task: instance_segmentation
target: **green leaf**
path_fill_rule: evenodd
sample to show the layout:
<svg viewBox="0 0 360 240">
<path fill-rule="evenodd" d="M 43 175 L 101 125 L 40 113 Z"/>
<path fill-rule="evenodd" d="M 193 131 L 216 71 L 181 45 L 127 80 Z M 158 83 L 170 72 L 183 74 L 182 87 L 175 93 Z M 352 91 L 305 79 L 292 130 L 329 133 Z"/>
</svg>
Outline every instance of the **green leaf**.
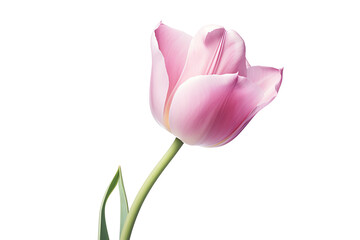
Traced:
<svg viewBox="0 0 360 240">
<path fill-rule="evenodd" d="M 105 209 L 107 201 L 109 197 L 117 185 L 119 185 L 120 199 L 120 212 L 121 210 L 120 216 L 121 214 L 120 223 L 120 235 L 121 233 L 122 227 L 126 218 L 128 211 L 128 205 L 125 191 L 121 172 L 121 168 L 119 167 L 107 190 L 106 189 L 105 195 L 102 202 L 100 210 L 99 228 L 98 239 L 101 240 L 109 240 L 109 236 L 108 234 L 105 216 Z"/>
<path fill-rule="evenodd" d="M 119 184 L 120 202 L 120 232 L 119 239 L 128 213 L 129 211 L 127 199 L 123 181 L 122 174 L 120 166 L 118 170 L 119 174 Z"/>
</svg>

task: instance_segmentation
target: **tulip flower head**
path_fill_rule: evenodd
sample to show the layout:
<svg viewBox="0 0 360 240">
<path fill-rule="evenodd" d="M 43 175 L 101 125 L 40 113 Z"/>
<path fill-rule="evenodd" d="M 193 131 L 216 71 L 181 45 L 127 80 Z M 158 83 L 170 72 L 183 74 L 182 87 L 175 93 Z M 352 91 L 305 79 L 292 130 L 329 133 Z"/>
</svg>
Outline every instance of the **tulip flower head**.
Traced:
<svg viewBox="0 0 360 240">
<path fill-rule="evenodd" d="M 151 82 L 150 91 L 150 104 L 152 113 L 157 122 L 181 140 L 187 144 L 211 147 L 224 145 L 236 137 L 255 115 L 259 111 L 276 97 L 282 81 L 282 69 L 258 66 L 250 66 L 245 57 L 245 44 L 239 34 L 231 30 L 226 30 L 222 27 L 214 25 L 206 26 L 200 29 L 194 37 L 160 23 L 151 36 L 152 62 Z"/>
</svg>

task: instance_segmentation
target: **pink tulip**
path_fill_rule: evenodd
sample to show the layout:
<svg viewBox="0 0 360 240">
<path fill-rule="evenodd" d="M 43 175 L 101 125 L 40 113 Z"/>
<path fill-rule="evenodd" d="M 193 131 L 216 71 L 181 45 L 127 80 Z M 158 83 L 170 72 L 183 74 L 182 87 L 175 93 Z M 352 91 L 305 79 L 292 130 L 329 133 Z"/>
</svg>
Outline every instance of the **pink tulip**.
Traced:
<svg viewBox="0 0 360 240">
<path fill-rule="evenodd" d="M 150 104 L 152 113 L 157 122 L 184 142 L 191 145 L 199 145 L 211 147 L 224 145 L 236 137 L 256 114 L 260 110 L 275 98 L 279 90 L 282 80 L 282 69 L 258 66 L 250 66 L 245 57 L 245 45 L 243 39 L 233 30 L 226 31 L 223 27 L 213 25 L 205 26 L 193 37 L 160 23 L 152 35 L 151 42 L 153 66 L 151 75 Z"/>
</svg>

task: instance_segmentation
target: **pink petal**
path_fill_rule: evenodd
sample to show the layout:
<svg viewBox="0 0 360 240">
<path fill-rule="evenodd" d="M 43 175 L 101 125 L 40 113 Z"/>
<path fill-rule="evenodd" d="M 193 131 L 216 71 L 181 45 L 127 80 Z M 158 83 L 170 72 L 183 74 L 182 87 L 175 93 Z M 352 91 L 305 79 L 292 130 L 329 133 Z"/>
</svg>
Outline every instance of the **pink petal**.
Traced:
<svg viewBox="0 0 360 240">
<path fill-rule="evenodd" d="M 226 74 L 239 72 L 240 75 L 246 76 L 245 44 L 241 37 L 235 31 L 227 31 L 222 27 L 212 25 L 201 28 L 192 40 L 190 46 L 183 72 L 177 85 L 178 86 L 188 79 L 197 75 Z"/>
<path fill-rule="evenodd" d="M 252 82 L 245 78 L 239 76 L 238 82 L 226 102 L 223 106 L 212 126 L 209 130 L 206 140 L 205 145 L 213 147 L 221 144 L 225 142 L 235 133 L 239 134 L 246 122 L 248 118 L 252 113 L 256 109 L 259 102 L 263 97 L 263 93 L 262 89 Z"/>
<path fill-rule="evenodd" d="M 152 35 L 151 39 L 152 61 L 152 66 L 150 90 L 150 105 L 153 116 L 159 124 L 164 125 L 163 122 L 164 108 L 167 96 L 171 93 L 172 89 L 175 85 L 177 80 L 178 80 L 185 62 L 186 56 L 191 39 L 191 37 L 184 33 L 166 26 L 161 22 Z"/>
<path fill-rule="evenodd" d="M 278 69 L 270 67 L 254 66 L 249 68 L 248 67 L 247 74 L 248 78 L 251 82 L 252 81 L 262 88 L 264 95 L 263 99 L 259 102 L 258 106 L 264 105 L 263 107 L 265 106 L 273 100 L 276 96 L 279 90 L 282 80 L 282 75 L 283 69 Z"/>
<path fill-rule="evenodd" d="M 155 119 L 159 124 L 163 125 L 163 117 L 164 107 L 168 90 L 169 84 L 169 80 L 166 69 L 165 62 L 164 58 L 158 47 L 158 44 L 154 33 L 151 38 L 152 62 L 152 66 L 150 86 L 150 105 L 151 111 Z"/>
<path fill-rule="evenodd" d="M 228 74 L 224 75 L 204 75 L 193 77 L 180 86 L 175 93 L 169 112 L 169 124 L 171 132 L 187 144 L 196 145 L 207 144 L 207 139 L 206 138 L 209 130 L 212 126 L 229 95 L 233 90 L 237 83 L 238 78 L 237 74 Z"/>
<path fill-rule="evenodd" d="M 248 80 L 260 87 L 262 94 L 262 98 L 258 101 L 257 105 L 253 110 L 231 135 L 217 145 L 220 146 L 224 145 L 234 139 L 246 126 L 251 120 L 258 112 L 272 101 L 276 96 L 279 90 L 282 80 L 283 73 L 283 69 L 277 69 L 269 67 L 263 67 L 257 66 L 255 67 L 250 67 L 248 70 Z"/>
<path fill-rule="evenodd" d="M 169 78 L 169 87 L 167 95 L 168 96 L 170 95 L 183 70 L 187 55 L 189 47 L 192 37 L 184 32 L 171 28 L 162 23 L 158 27 L 155 31 L 155 35 L 158 42 L 159 49 L 164 57 L 167 71 Z"/>
<path fill-rule="evenodd" d="M 246 62 L 246 69 L 250 68 L 251 66 L 249 62 L 248 61 L 247 59 Z"/>
<path fill-rule="evenodd" d="M 233 73 L 238 72 L 238 75 L 242 76 L 246 76 L 246 62 L 245 54 L 246 50 L 245 48 L 245 44 L 243 40 L 239 34 L 232 30 L 226 32 L 225 42 L 222 53 L 219 60 L 219 65 L 217 69 L 216 74 L 220 74 Z"/>
</svg>

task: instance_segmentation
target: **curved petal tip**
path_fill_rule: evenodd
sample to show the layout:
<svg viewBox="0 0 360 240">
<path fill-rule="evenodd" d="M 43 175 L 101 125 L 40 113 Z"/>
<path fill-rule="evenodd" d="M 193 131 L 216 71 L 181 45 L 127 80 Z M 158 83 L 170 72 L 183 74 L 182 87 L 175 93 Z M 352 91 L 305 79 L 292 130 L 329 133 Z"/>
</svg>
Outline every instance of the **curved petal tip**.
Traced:
<svg viewBox="0 0 360 240">
<path fill-rule="evenodd" d="M 283 69 L 285 68 L 281 68 L 279 69 L 280 75 L 280 79 L 278 83 L 279 84 L 276 84 L 275 88 L 277 92 L 278 92 L 282 83 L 283 75 Z"/>
</svg>

